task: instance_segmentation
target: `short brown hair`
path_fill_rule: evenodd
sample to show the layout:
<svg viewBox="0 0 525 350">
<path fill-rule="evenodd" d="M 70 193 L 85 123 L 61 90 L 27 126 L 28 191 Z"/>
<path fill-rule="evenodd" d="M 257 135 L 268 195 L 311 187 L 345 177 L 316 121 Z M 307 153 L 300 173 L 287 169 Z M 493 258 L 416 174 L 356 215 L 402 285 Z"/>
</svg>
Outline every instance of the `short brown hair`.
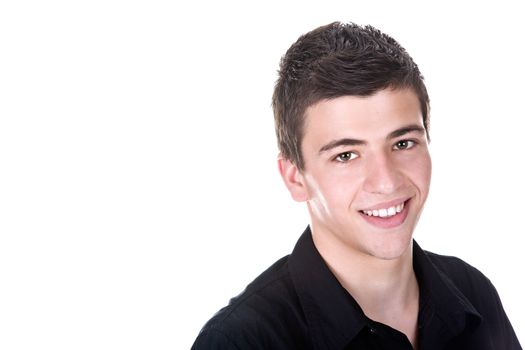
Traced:
<svg viewBox="0 0 525 350">
<path fill-rule="evenodd" d="M 347 95 L 369 96 L 378 91 L 387 88 L 411 88 L 417 94 L 422 112 L 424 125 L 428 136 L 429 116 L 429 99 L 423 77 L 415 63 L 403 47 L 392 38 L 371 26 L 364 27 L 351 23 L 334 22 L 316 29 L 300 37 L 288 50 L 281 60 L 279 74 L 274 91 L 272 102 L 275 120 L 275 125 L 279 149 L 283 157 L 293 162 L 300 170 L 304 170 L 304 162 L 301 152 L 305 112 L 308 107 L 322 100 L 335 98 Z"/>
</svg>

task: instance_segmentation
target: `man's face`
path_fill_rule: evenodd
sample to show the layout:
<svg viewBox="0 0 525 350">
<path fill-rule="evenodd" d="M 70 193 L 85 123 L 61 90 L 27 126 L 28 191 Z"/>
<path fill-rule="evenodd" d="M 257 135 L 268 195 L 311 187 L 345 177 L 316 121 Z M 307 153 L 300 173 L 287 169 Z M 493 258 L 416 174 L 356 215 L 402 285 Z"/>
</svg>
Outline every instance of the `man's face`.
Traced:
<svg viewBox="0 0 525 350">
<path fill-rule="evenodd" d="M 406 89 L 393 90 L 389 89 L 380 91 L 369 97 L 346 96 L 319 102 L 307 109 L 302 147 L 305 167 L 301 172 L 291 163 L 281 163 L 281 171 L 287 185 L 295 199 L 307 201 L 316 245 L 328 247 L 346 247 L 355 252 L 384 259 L 394 259 L 405 253 L 410 245 L 413 231 L 421 212 L 428 193 L 431 175 L 431 161 L 418 98 L 412 90 Z"/>
</svg>

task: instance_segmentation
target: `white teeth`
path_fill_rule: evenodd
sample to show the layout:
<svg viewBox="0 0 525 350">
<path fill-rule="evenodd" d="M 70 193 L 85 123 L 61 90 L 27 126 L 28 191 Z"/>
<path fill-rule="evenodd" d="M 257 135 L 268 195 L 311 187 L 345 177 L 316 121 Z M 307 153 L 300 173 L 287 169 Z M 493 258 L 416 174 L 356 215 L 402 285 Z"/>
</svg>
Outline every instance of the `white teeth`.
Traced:
<svg viewBox="0 0 525 350">
<path fill-rule="evenodd" d="M 373 210 L 364 210 L 363 213 L 369 216 L 382 217 L 382 218 L 389 217 L 393 216 L 402 211 L 404 207 L 404 203 L 401 203 L 401 204 L 387 208 L 383 209 Z"/>
</svg>

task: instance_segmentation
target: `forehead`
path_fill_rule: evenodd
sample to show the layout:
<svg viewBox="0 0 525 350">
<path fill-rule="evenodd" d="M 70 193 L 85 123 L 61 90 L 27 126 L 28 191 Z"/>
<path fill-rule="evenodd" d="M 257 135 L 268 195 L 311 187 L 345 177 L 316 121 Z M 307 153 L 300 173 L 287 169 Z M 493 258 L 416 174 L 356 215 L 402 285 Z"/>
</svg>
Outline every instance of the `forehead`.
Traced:
<svg viewBox="0 0 525 350">
<path fill-rule="evenodd" d="M 383 139 L 392 131 L 407 125 L 419 125 L 423 127 L 422 113 L 417 95 L 410 89 L 381 90 L 370 96 L 363 97 L 359 96 L 344 96 L 327 100 L 323 100 L 307 108 L 305 115 L 303 145 L 324 143 L 333 139 L 350 137 L 367 141 L 372 141 L 376 139 Z"/>
</svg>

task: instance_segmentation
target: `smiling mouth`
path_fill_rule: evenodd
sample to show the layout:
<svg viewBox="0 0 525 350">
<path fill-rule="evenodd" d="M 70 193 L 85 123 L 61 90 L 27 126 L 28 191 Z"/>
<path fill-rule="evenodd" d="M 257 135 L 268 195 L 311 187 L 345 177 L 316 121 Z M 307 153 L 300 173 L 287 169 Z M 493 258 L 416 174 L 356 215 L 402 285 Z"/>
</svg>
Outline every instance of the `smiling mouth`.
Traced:
<svg viewBox="0 0 525 350">
<path fill-rule="evenodd" d="M 402 212 L 405 206 L 406 201 L 402 203 L 395 206 L 393 206 L 386 208 L 370 210 L 361 210 L 360 212 L 365 215 L 372 217 L 377 217 L 386 218 L 394 216 Z"/>
<path fill-rule="evenodd" d="M 400 226 L 404 223 L 408 216 L 409 206 L 410 206 L 411 198 L 410 198 L 405 201 L 399 204 L 393 205 L 383 208 L 360 210 L 359 212 L 364 220 L 373 226 L 377 227 L 381 229 L 392 229 Z"/>
</svg>

